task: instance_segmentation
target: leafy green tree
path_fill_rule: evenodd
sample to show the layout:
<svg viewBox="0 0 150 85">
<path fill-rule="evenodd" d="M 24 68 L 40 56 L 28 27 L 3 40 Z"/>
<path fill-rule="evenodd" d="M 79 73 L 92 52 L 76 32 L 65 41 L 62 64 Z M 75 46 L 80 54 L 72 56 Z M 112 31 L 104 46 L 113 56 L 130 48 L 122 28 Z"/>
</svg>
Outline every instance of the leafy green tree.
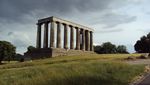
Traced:
<svg viewBox="0 0 150 85">
<path fill-rule="evenodd" d="M 118 45 L 120 46 L 117 46 L 116 51 L 118 53 L 128 53 L 127 50 L 126 46 L 122 45 Z"/>
<path fill-rule="evenodd" d="M 101 54 L 102 53 L 101 49 L 102 51 L 102 47 L 99 45 L 95 46 L 94 47 L 94 52 Z"/>
<path fill-rule="evenodd" d="M 28 46 L 27 48 L 28 52 L 30 52 L 36 49 L 34 46 Z"/>
<path fill-rule="evenodd" d="M 14 55 L 15 57 L 16 51 L 16 47 L 9 42 L 7 41 L 0 41 L 0 64 L 1 62 L 4 58 L 10 61 L 10 60 Z"/>
<path fill-rule="evenodd" d="M 105 54 L 112 53 L 116 53 L 116 46 L 110 42 L 106 42 L 101 45 L 102 47 L 102 51 L 101 49 L 102 53 L 107 53 Z"/>
<path fill-rule="evenodd" d="M 135 51 L 139 53 L 150 53 L 150 33 L 148 33 L 147 36 L 142 36 L 139 41 L 138 39 L 136 43 L 134 46 Z"/>
<path fill-rule="evenodd" d="M 110 43 L 112 42 L 106 42 L 101 45 L 94 46 L 94 51 L 97 53 L 101 54 L 105 54 L 118 53 L 128 53 L 126 48 L 127 47 L 123 45 L 115 46 L 117 45 Z"/>
</svg>

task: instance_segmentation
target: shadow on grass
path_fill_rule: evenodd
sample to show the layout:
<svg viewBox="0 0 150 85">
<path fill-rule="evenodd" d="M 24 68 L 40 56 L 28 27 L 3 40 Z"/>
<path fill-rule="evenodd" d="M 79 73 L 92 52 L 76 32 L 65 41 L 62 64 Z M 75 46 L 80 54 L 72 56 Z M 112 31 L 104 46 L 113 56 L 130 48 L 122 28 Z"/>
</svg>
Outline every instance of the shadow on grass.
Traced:
<svg viewBox="0 0 150 85">
<path fill-rule="evenodd" d="M 71 78 L 70 78 L 58 80 L 59 79 L 55 79 L 49 82 L 48 81 L 46 85 L 128 85 L 129 82 L 125 81 L 121 81 L 116 79 L 110 78 L 106 78 L 106 80 L 104 76 L 102 80 L 102 78 L 97 76 L 98 77 L 94 76 L 79 76 Z"/>
</svg>

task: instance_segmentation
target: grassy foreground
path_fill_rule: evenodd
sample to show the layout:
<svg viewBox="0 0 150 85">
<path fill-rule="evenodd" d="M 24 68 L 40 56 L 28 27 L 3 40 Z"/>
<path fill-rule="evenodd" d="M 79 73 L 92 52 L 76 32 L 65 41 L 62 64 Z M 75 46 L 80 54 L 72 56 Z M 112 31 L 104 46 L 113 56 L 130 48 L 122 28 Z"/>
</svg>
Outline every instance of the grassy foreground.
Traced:
<svg viewBox="0 0 150 85">
<path fill-rule="evenodd" d="M 18 63 L 2 65 L 0 67 L 0 85 L 128 85 L 129 82 L 136 76 L 143 72 L 144 68 L 144 65 L 130 65 L 123 62 L 122 63 L 122 58 L 124 58 L 131 55 L 113 54 L 106 55 L 102 55 L 90 54 L 92 55 L 73 56 L 69 56 L 52 58 L 40 60 L 38 60 L 31 62 L 30 61 L 22 63 Z M 133 55 L 136 56 L 138 55 Z"/>
</svg>

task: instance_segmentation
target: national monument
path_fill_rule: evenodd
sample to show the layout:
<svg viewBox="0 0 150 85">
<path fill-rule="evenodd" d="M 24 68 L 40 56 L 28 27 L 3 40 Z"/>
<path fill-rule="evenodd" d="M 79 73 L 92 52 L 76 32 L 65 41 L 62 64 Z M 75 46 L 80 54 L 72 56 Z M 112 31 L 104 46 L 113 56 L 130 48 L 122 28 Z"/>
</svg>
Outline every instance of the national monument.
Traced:
<svg viewBox="0 0 150 85">
<path fill-rule="evenodd" d="M 25 56 L 28 56 L 32 58 L 33 59 L 40 58 L 51 57 L 67 55 L 77 55 L 79 54 L 93 52 L 93 29 L 76 23 L 72 22 L 59 18 L 53 16 L 51 17 L 50 17 L 38 20 L 37 27 L 37 34 L 36 45 L 36 49 L 32 51 L 29 51 L 25 53 Z M 42 36 L 42 32 L 43 30 L 43 34 Z"/>
</svg>

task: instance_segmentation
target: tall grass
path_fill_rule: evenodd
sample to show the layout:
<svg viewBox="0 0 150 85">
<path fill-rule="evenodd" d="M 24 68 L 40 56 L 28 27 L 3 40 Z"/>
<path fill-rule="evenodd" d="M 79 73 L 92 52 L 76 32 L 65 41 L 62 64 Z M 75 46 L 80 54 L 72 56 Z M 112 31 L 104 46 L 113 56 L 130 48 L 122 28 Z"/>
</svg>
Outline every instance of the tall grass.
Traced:
<svg viewBox="0 0 150 85">
<path fill-rule="evenodd" d="M 124 63 L 120 61 L 113 60 L 106 59 L 108 60 L 103 60 L 102 55 L 96 55 L 94 56 L 85 56 L 79 57 L 81 56 L 74 57 L 76 56 L 68 57 L 63 57 L 41 60 L 41 63 L 40 60 L 39 60 L 31 62 L 17 63 L 12 65 L 4 65 L 0 67 L 0 85 L 128 85 L 129 82 L 136 76 L 143 72 L 144 66 L 142 65 L 131 65 Z M 6 66 L 8 68 L 3 68 Z M 18 67 L 17 67 L 18 64 L 20 66 Z M 16 65 L 16 67 L 14 67 L 15 65 Z M 89 58 L 92 57 L 94 58 Z M 23 66 L 25 67 L 20 67 Z"/>
</svg>

